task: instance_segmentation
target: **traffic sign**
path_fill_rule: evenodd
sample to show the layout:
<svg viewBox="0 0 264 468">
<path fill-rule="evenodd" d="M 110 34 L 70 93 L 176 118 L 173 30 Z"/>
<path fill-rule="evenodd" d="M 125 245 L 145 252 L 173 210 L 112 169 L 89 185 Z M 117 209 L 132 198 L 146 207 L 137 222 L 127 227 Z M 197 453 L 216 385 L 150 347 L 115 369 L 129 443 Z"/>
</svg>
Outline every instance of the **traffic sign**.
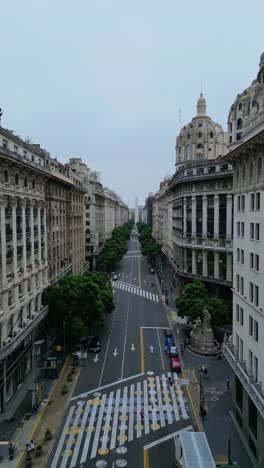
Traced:
<svg viewBox="0 0 264 468">
<path fill-rule="evenodd" d="M 56 345 L 56 350 L 59 351 L 63 350 L 62 349 L 62 348 L 59 344 L 57 347 Z"/>
</svg>

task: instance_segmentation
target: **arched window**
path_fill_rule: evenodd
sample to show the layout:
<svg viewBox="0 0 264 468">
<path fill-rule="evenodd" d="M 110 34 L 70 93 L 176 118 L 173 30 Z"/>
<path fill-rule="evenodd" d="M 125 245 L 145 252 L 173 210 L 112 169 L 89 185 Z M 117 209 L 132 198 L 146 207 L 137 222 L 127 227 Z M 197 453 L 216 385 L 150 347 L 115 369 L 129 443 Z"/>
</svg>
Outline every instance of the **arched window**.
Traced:
<svg viewBox="0 0 264 468">
<path fill-rule="evenodd" d="M 203 149 L 203 144 L 202 143 L 198 143 L 197 145 L 197 149 Z"/>
<path fill-rule="evenodd" d="M 190 139 L 191 136 L 189 132 L 187 135 L 187 139 Z"/>
<path fill-rule="evenodd" d="M 245 185 L 246 183 L 246 166 L 244 163 L 242 171 L 242 184 Z"/>
<path fill-rule="evenodd" d="M 213 132 L 211 130 L 210 134 L 210 138 L 213 138 L 214 136 Z"/>
<path fill-rule="evenodd" d="M 250 162 L 249 171 L 249 182 L 251 186 L 253 183 L 253 176 L 254 170 L 253 161 Z"/>
<path fill-rule="evenodd" d="M 5 170 L 4 173 L 4 180 L 7 184 L 9 181 L 9 174 L 8 170 Z"/>
<path fill-rule="evenodd" d="M 15 184 L 18 185 L 19 185 L 19 175 L 17 172 L 15 175 Z"/>
<path fill-rule="evenodd" d="M 24 179 L 24 187 L 28 187 L 28 179 L 26 176 Z"/>
<path fill-rule="evenodd" d="M 200 132 L 198 132 L 198 138 L 201 138 L 202 137 L 202 133 Z"/>
<path fill-rule="evenodd" d="M 202 126 L 202 122 L 199 122 L 198 126 L 201 128 Z"/>
<path fill-rule="evenodd" d="M 32 182 L 32 189 L 35 189 L 35 179 L 33 179 Z"/>
<path fill-rule="evenodd" d="M 242 103 L 239 103 L 238 110 L 241 111 L 242 109 Z"/>
<path fill-rule="evenodd" d="M 231 121 L 229 124 L 229 131 L 231 134 L 233 130 L 233 126 Z"/>
<path fill-rule="evenodd" d="M 243 129 L 242 128 L 242 126 L 243 122 L 241 118 L 240 117 L 237 121 L 237 130 Z"/>
<path fill-rule="evenodd" d="M 257 164 L 257 182 L 260 183 L 261 183 L 262 179 L 262 160 L 263 159 L 259 158 Z"/>
</svg>

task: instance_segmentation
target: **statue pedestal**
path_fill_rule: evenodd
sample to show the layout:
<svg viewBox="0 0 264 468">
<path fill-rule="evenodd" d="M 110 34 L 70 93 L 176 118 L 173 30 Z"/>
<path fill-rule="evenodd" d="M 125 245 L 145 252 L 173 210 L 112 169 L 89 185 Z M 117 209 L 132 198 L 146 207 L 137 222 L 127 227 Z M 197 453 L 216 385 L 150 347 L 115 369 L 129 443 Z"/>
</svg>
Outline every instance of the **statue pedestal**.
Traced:
<svg viewBox="0 0 264 468">
<path fill-rule="evenodd" d="M 211 326 L 205 325 L 204 324 L 199 327 L 194 327 L 193 331 L 191 332 L 190 339 L 190 346 L 192 349 L 200 354 L 214 354 L 215 352 L 214 336 L 213 333 Z"/>
</svg>

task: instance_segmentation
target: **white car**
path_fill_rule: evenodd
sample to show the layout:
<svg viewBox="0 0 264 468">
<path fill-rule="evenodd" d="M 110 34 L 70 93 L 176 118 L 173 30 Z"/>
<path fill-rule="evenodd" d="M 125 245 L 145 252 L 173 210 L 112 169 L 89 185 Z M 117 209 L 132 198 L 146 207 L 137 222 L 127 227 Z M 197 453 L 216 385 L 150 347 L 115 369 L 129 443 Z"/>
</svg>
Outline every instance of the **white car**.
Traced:
<svg viewBox="0 0 264 468">
<path fill-rule="evenodd" d="M 119 278 L 118 277 L 115 273 L 113 276 L 113 281 L 115 281 Z"/>
</svg>

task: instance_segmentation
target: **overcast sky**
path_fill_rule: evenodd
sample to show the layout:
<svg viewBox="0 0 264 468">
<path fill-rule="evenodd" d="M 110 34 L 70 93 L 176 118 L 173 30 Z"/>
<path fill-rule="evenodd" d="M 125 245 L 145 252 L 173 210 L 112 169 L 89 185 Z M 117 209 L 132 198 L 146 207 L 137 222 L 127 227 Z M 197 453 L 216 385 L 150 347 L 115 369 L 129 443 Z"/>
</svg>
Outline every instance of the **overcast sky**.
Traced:
<svg viewBox="0 0 264 468">
<path fill-rule="evenodd" d="M 196 102 L 200 92 L 202 81 L 208 114 L 225 128 L 229 108 L 238 93 L 250 84 L 257 74 L 260 54 L 264 49 L 264 0 L 223 0 L 219 2 L 204 0 L 166 0 L 162 1 L 152 0 L 41 0 L 2 0 L 0 9 L 1 26 L 0 106 L 4 111 L 2 126 L 13 130 L 23 138 L 28 137 L 45 148 L 55 157 L 65 163 L 69 157 L 80 157 L 94 170 L 100 170 L 102 183 L 116 191 L 130 206 L 134 206 L 135 195 L 143 203 L 148 192 L 157 191 L 159 183 L 165 175 L 174 173 L 176 136 L 179 131 L 179 107 L 181 111 L 181 127 L 196 114 Z"/>
</svg>

